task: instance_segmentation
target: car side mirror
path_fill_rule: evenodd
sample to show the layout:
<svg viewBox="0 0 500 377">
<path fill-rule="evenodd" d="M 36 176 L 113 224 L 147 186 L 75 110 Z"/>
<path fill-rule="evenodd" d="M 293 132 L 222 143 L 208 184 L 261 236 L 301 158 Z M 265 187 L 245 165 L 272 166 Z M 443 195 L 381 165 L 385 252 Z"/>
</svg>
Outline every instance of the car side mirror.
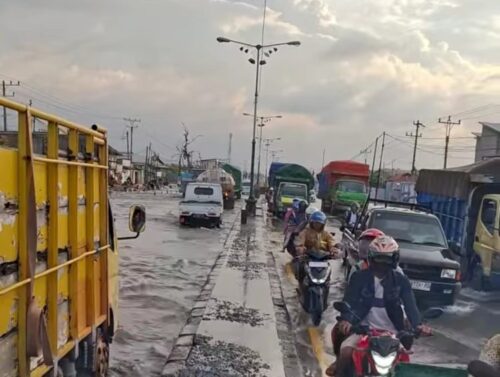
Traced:
<svg viewBox="0 0 500 377">
<path fill-rule="evenodd" d="M 129 210 L 129 228 L 131 232 L 137 233 L 141 233 L 145 230 L 146 218 L 146 214 L 145 207 L 141 205 L 132 205 Z"/>
<path fill-rule="evenodd" d="M 146 213 L 144 205 L 132 205 L 129 210 L 129 230 L 137 235 L 133 236 L 119 237 L 118 240 L 122 240 L 133 239 L 138 238 L 140 234 L 145 230 L 146 218 Z"/>
</svg>

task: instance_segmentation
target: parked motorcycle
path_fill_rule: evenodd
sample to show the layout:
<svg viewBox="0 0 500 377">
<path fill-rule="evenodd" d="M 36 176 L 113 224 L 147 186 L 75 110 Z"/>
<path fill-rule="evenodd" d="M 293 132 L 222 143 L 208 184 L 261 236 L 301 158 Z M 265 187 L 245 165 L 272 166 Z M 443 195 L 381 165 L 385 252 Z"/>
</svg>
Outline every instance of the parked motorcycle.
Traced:
<svg viewBox="0 0 500 377">
<path fill-rule="evenodd" d="M 327 309 L 331 272 L 331 267 L 328 260 L 332 258 L 330 253 L 322 251 L 308 250 L 305 254 L 305 261 L 303 262 L 303 278 L 299 277 L 299 299 L 302 306 L 305 311 L 310 314 L 312 321 L 315 326 L 319 325 L 321 321 L 323 312 Z"/>
<path fill-rule="evenodd" d="M 348 376 L 358 377 L 365 376 L 391 376 L 399 363 L 408 363 L 410 360 L 410 351 L 414 341 L 420 334 L 415 331 L 402 331 L 397 334 L 387 331 L 372 329 L 364 325 L 359 324 L 352 327 L 352 332 L 362 336 L 353 353 L 351 370 Z M 357 317 L 347 302 L 334 302 L 334 308 L 340 312 L 348 312 L 356 318 Z M 430 308 L 423 313 L 423 318 L 428 319 L 436 318 L 442 314 L 443 310 L 439 308 Z"/>
</svg>

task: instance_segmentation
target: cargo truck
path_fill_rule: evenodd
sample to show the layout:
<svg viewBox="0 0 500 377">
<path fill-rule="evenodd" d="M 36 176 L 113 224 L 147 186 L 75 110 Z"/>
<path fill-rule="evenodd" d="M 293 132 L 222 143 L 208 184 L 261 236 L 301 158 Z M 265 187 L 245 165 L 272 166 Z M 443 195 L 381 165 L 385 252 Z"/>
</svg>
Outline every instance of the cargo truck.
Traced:
<svg viewBox="0 0 500 377">
<path fill-rule="evenodd" d="M 281 217 L 292 204 L 293 198 L 299 198 L 309 202 L 310 198 L 310 191 L 314 186 L 314 178 L 310 172 L 303 166 L 296 164 L 287 164 L 275 162 L 271 164 L 269 174 L 269 186 L 274 188 L 273 207 L 273 211 L 276 216 Z"/>
<path fill-rule="evenodd" d="M 222 165 L 222 167 L 227 173 L 231 174 L 235 182 L 234 188 L 235 198 L 237 199 L 241 199 L 242 191 L 242 171 L 233 165 L 227 163 Z"/>
<path fill-rule="evenodd" d="M 218 169 L 210 169 L 205 171 L 198 176 L 196 180 L 198 182 L 213 183 L 220 184 L 222 187 L 224 209 L 234 209 L 235 203 L 235 181 L 232 175 L 222 169 L 216 168 Z"/>
<path fill-rule="evenodd" d="M 466 166 L 442 170 L 422 170 L 419 175 L 416 186 L 418 203 L 430 207 L 435 215 L 440 219 L 452 249 L 461 263 L 462 280 L 470 283 L 473 288 L 479 290 L 500 289 L 500 158 L 493 158 Z"/>
<path fill-rule="evenodd" d="M 0 338 L 0 371 L 2 376 L 24 377 L 31 376 L 106 376 L 108 372 L 110 345 L 118 325 L 118 240 L 108 199 L 108 147 L 106 131 L 98 126 L 86 127 L 0 97 L 0 104 L 17 117 L 17 131 L 0 134 L 0 160 L 2 175 L 0 182 Z M 145 229 L 145 207 L 133 205 L 130 210 L 129 227 L 137 236 Z M 33 132 L 33 117 L 46 124 L 47 132 Z"/>
<path fill-rule="evenodd" d="M 322 212 L 332 213 L 349 209 L 352 203 L 357 203 L 361 208 L 367 199 L 368 195 L 369 165 L 353 161 L 332 161 L 322 168 L 322 170 L 318 175 L 319 187 L 318 196 L 322 201 Z"/>
</svg>

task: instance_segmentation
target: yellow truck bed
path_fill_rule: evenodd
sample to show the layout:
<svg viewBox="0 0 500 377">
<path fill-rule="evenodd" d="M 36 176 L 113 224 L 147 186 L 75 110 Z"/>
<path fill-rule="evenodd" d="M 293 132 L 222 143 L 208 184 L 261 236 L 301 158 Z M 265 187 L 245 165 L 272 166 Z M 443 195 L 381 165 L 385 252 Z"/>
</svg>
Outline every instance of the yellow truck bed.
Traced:
<svg viewBox="0 0 500 377">
<path fill-rule="evenodd" d="M 0 133 L 0 308 L 0 377 L 13 376 L 42 376 L 82 340 L 99 328 L 113 332 L 113 315 L 117 300 L 117 268 L 116 251 L 112 251 L 113 238 L 109 236 L 107 180 L 107 143 L 105 131 L 97 127 L 87 128 L 0 97 L 0 103 L 18 116 L 18 132 Z M 45 131 L 34 133 L 32 127 L 32 116 L 46 124 Z"/>
</svg>

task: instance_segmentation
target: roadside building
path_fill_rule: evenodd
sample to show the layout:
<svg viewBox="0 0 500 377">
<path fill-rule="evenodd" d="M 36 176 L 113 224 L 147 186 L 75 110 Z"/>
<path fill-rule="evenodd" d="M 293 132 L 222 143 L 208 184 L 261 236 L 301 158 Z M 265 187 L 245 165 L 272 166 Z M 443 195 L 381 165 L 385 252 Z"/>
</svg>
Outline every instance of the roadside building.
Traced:
<svg viewBox="0 0 500 377">
<path fill-rule="evenodd" d="M 475 162 L 479 162 L 486 159 L 500 156 L 500 123 L 478 122 L 482 125 L 482 129 L 481 133 L 472 133 L 476 138 L 475 158 Z"/>
</svg>

